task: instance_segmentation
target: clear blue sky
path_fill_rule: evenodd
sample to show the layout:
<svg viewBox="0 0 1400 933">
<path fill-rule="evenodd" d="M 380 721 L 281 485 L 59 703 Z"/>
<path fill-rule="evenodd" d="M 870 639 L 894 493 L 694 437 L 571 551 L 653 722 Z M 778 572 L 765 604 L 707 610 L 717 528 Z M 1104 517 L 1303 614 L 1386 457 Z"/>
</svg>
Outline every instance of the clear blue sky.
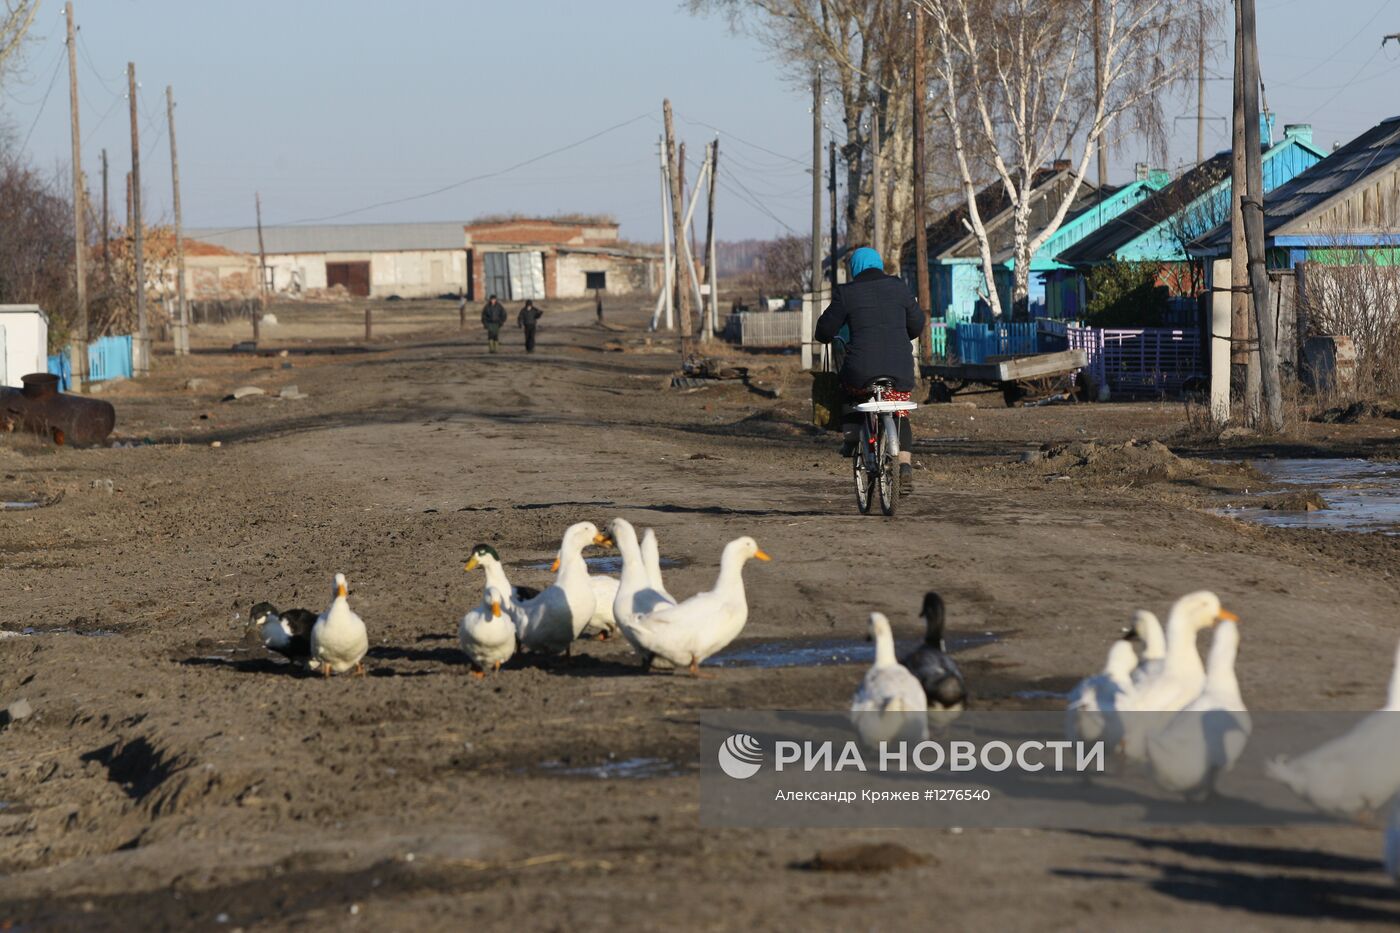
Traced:
<svg viewBox="0 0 1400 933">
<path fill-rule="evenodd" d="M 663 95 L 672 97 L 694 167 L 704 144 L 720 127 L 722 148 L 719 233 L 722 238 L 765 237 L 809 224 L 809 103 L 760 44 L 713 19 L 691 17 L 671 0 L 489 2 L 405 0 L 393 5 L 369 0 L 78 0 L 84 160 L 94 195 L 99 185 L 98 151 L 106 146 L 112 163 L 114 211 L 121 212 L 129 149 L 124 70 L 128 59 L 137 62 L 147 217 L 169 217 L 169 147 L 164 132 L 164 87 L 175 85 L 186 225 L 237 226 L 252 223 L 254 190 L 262 191 L 267 224 L 318 218 L 421 193 L 502 169 L 639 117 L 597 139 L 499 177 L 470 183 L 433 196 L 345 216 L 344 221 L 457 220 L 494 212 L 607 212 L 618 216 L 629 239 L 656 240 L 660 225 L 655 144 Z M 1283 122 L 1312 122 L 1323 145 L 1348 139 L 1383 117 L 1400 113 L 1400 47 L 1379 48 L 1382 34 L 1400 31 L 1400 0 L 1259 0 L 1261 57 L 1271 107 Z M 3 115 L 37 164 L 66 172 L 69 150 L 61 2 L 45 0 L 24 69 L 4 86 Z M 1195 156 L 1194 120 L 1178 123 L 1172 164 Z M 1209 82 L 1208 112 L 1229 114 L 1228 82 Z M 1208 152 L 1225 147 L 1229 129 L 1223 120 L 1208 122 Z M 1115 160 L 1114 176 L 1121 179 L 1142 154 L 1130 143 Z M 1220 42 L 1214 69 L 1230 72 L 1229 43 Z M 1168 109 L 1173 114 L 1194 115 L 1194 93 Z"/>
</svg>

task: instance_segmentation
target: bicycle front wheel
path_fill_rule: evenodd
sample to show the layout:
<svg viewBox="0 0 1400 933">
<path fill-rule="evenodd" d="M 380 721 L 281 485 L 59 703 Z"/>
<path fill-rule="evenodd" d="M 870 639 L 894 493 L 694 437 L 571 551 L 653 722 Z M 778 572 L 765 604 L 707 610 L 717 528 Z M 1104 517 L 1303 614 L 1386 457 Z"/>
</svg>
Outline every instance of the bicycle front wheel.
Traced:
<svg viewBox="0 0 1400 933">
<path fill-rule="evenodd" d="M 895 514 L 898 494 L 897 475 L 897 458 L 889 454 L 882 443 L 879 456 L 878 487 L 878 492 L 882 514 L 888 517 Z"/>
<path fill-rule="evenodd" d="M 864 452 L 858 448 L 852 458 L 854 483 L 857 503 L 859 510 L 862 514 L 868 514 L 871 508 L 874 496 L 874 484 L 872 475 L 867 471 L 866 466 Z"/>
</svg>

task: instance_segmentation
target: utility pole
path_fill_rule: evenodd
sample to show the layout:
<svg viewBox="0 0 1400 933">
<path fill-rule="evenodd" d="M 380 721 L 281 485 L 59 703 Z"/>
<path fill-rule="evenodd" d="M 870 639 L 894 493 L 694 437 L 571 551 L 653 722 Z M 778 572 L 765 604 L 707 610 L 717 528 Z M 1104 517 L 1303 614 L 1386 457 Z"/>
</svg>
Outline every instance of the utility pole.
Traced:
<svg viewBox="0 0 1400 933">
<path fill-rule="evenodd" d="M 146 317 L 143 248 L 143 236 L 141 212 L 140 153 L 137 87 L 134 62 L 128 62 L 128 92 L 130 112 L 130 132 L 132 152 L 132 163 L 129 192 L 132 228 L 134 232 L 133 246 L 135 299 L 137 318 L 137 348 L 133 367 L 138 376 L 150 372 L 150 344 Z"/>
<path fill-rule="evenodd" d="M 829 183 L 828 187 L 830 200 L 830 270 L 829 277 L 833 298 L 838 284 L 838 218 L 836 145 L 833 138 L 829 143 Z"/>
<path fill-rule="evenodd" d="M 872 203 L 873 247 L 883 258 L 884 254 L 883 219 L 883 203 L 884 198 L 883 183 L 880 107 L 877 102 L 872 115 Z"/>
<path fill-rule="evenodd" d="M 253 337 L 255 341 L 260 339 L 261 316 L 265 313 L 268 300 L 267 289 L 267 266 L 262 224 L 260 192 L 255 192 L 256 219 L 259 249 L 259 308 L 254 312 L 253 321 Z"/>
<path fill-rule="evenodd" d="M 110 293 L 111 283 L 110 240 L 109 207 L 109 192 L 108 163 L 107 152 L 105 148 L 101 150 L 102 174 L 102 243 L 105 291 Z"/>
<path fill-rule="evenodd" d="M 1231 209 L 1231 355 L 1232 383 L 1242 382 L 1245 425 L 1257 425 L 1259 410 L 1259 376 L 1251 349 L 1251 319 L 1248 292 L 1248 276 L 1247 253 L 1241 202 L 1246 195 L 1247 183 L 1243 97 L 1243 44 L 1240 36 L 1239 17 L 1235 16 L 1234 70 L 1232 132 Z"/>
<path fill-rule="evenodd" d="M 69 1 L 65 5 L 67 50 L 70 84 L 70 113 L 73 185 L 75 269 L 77 313 L 74 327 L 76 334 L 72 363 L 72 389 L 80 392 L 87 372 L 86 350 L 88 339 L 88 314 L 86 284 L 86 262 L 87 246 L 85 230 L 85 188 L 82 176 L 79 117 L 79 96 L 77 80 L 75 31 L 73 5 Z"/>
<path fill-rule="evenodd" d="M 168 134 L 170 140 L 176 256 L 177 294 L 178 304 L 175 349 L 176 356 L 189 355 L 189 332 L 190 322 L 185 283 L 185 261 L 184 257 L 179 171 L 174 114 L 173 88 L 168 85 L 166 91 L 167 102 Z"/>
<path fill-rule="evenodd" d="M 1205 161 L 1205 115 L 1206 77 L 1205 71 L 1206 57 L 1206 25 L 1205 0 L 1198 0 L 1198 72 L 1197 89 L 1196 164 L 1199 165 Z"/>
<path fill-rule="evenodd" d="M 926 130 L 925 121 L 927 101 L 927 87 L 925 71 L 926 48 L 924 30 L 924 13 L 917 5 L 914 9 L 914 53 L 913 72 L 914 96 L 912 112 L 913 118 L 913 198 L 916 296 L 921 312 L 927 316 L 932 314 L 932 306 L 928 263 L 927 230 L 925 220 Z M 920 355 L 923 361 L 932 362 L 932 339 L 930 329 L 926 326 L 920 340 Z"/>
<path fill-rule="evenodd" d="M 673 288 L 675 269 L 671 238 L 672 234 L 672 223 L 669 203 L 670 191 L 670 173 L 664 137 L 658 137 L 658 144 L 660 164 L 661 204 L 663 224 L 663 259 L 664 267 L 662 287 L 652 319 L 650 330 L 654 331 L 658 329 L 663 309 L 666 330 L 674 328 Z"/>
<path fill-rule="evenodd" d="M 1101 0 L 1093 0 L 1091 13 L 1092 19 L 1095 85 L 1096 89 L 1100 86 L 1100 76 L 1102 72 L 1102 62 Z M 1108 184 L 1107 140 L 1105 134 L 1101 134 L 1097 142 L 1097 170 L 1099 197 Z"/>
<path fill-rule="evenodd" d="M 1254 0 L 1237 0 L 1244 49 L 1243 64 L 1244 76 L 1243 99 L 1247 164 L 1247 196 L 1241 203 L 1247 245 L 1249 276 L 1256 329 L 1263 407 L 1263 428 L 1272 433 L 1280 432 L 1284 427 L 1276 327 L 1270 297 L 1270 288 L 1265 263 L 1261 136 L 1259 101 L 1259 67 Z"/>
<path fill-rule="evenodd" d="M 673 240 L 675 244 L 678 264 L 684 251 L 681 247 L 685 233 L 682 212 L 682 175 L 672 154 L 676 151 L 672 107 L 668 98 L 662 101 L 668 163 L 672 168 L 670 175 L 671 205 Z M 690 296 L 678 271 L 676 278 L 680 333 L 680 351 L 683 361 L 691 355 L 692 329 Z"/>
<path fill-rule="evenodd" d="M 813 365 L 813 334 L 816 316 L 819 312 L 822 284 L 821 267 L 822 249 L 821 245 L 822 209 L 822 97 L 820 71 L 813 79 L 812 118 L 813 122 L 812 163 L 811 269 L 810 273 L 811 299 L 803 302 L 802 337 L 802 357 L 801 362 L 803 370 L 811 370 Z"/>
<path fill-rule="evenodd" d="M 715 331 L 718 327 L 717 268 L 717 249 L 715 235 L 715 219 L 718 153 L 719 149 L 719 140 L 717 136 L 711 144 L 709 157 L 710 171 L 708 186 L 708 211 L 706 229 L 706 269 L 709 294 L 709 309 L 704 330 L 706 340 L 713 339 Z"/>
</svg>

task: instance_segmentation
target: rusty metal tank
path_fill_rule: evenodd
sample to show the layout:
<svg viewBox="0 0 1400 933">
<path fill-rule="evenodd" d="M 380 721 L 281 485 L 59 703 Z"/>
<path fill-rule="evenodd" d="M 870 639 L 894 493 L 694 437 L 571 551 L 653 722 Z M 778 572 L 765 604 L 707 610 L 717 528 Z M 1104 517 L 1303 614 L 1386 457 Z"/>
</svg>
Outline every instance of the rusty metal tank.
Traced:
<svg viewBox="0 0 1400 933">
<path fill-rule="evenodd" d="M 23 389 L 0 387 L 0 421 L 6 431 L 20 430 L 44 436 L 59 445 L 91 446 L 103 444 L 115 426 L 116 416 L 114 407 L 106 401 L 58 392 L 59 376 L 47 373 L 35 373 L 22 376 Z"/>
</svg>

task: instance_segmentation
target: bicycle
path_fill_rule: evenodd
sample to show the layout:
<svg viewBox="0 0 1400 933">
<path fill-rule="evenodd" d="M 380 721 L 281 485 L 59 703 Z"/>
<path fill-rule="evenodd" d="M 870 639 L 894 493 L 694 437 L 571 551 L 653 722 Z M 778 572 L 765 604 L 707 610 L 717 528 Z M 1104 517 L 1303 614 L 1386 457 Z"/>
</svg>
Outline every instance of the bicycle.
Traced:
<svg viewBox="0 0 1400 933">
<path fill-rule="evenodd" d="M 852 456 L 853 475 L 858 508 L 862 514 L 869 514 L 877 489 L 882 513 L 886 516 L 893 516 L 896 509 L 898 490 L 899 431 L 896 422 L 896 413 L 911 411 L 919 407 L 913 402 L 885 401 L 884 393 L 894 388 L 894 379 L 882 377 L 872 381 L 867 388 L 874 396 L 871 400 L 854 405 L 853 410 L 863 414 L 860 424 L 859 442 Z"/>
</svg>

